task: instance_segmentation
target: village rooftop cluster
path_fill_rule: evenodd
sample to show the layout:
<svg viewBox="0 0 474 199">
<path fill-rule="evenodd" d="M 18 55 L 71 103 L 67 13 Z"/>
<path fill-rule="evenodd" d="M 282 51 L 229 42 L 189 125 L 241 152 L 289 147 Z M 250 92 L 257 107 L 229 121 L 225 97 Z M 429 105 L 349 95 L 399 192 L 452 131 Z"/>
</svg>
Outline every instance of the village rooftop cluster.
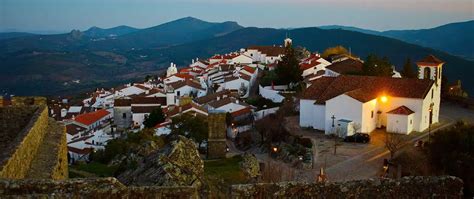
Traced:
<svg viewBox="0 0 474 199">
<path fill-rule="evenodd" d="M 244 100 L 255 95 L 279 104 L 288 96 L 298 101 L 296 109 L 299 109 L 299 125 L 322 131 L 342 137 L 353 135 L 356 131 L 367 134 L 380 127 L 386 127 L 388 131 L 406 134 L 416 131 L 424 131 L 433 123 L 438 122 L 439 114 L 442 70 L 443 62 L 431 55 L 418 62 L 418 78 L 401 78 L 399 73 L 394 70 L 392 77 L 361 76 L 347 75 L 362 70 L 363 61 L 348 55 L 336 55 L 324 60 L 319 53 L 312 53 L 300 61 L 299 66 L 302 72 L 302 79 L 306 86 L 300 96 L 291 95 L 290 85 L 259 85 L 258 77 L 264 71 L 275 70 L 285 53 L 285 48 L 292 44 L 292 39 L 285 38 L 283 45 L 263 46 L 253 46 L 223 55 L 215 55 L 207 59 L 195 59 L 186 67 L 179 68 L 172 62 L 164 75 L 156 78 L 150 78 L 143 82 L 130 83 L 113 89 L 98 89 L 79 104 L 71 104 L 67 97 L 52 101 L 49 105 L 50 116 L 66 124 L 69 155 L 73 161 L 86 160 L 92 151 L 103 149 L 109 140 L 117 138 L 121 132 L 130 131 L 136 132 L 144 128 L 144 122 L 153 110 L 161 108 L 166 117 L 165 122 L 157 124 L 154 128 L 156 135 L 165 135 L 171 132 L 169 127 L 174 117 L 186 113 L 207 117 L 211 111 L 226 112 L 232 115 L 232 124 L 228 128 L 227 136 L 233 138 L 242 132 L 250 130 L 253 122 L 275 112 L 279 107 L 255 107 Z"/>
</svg>

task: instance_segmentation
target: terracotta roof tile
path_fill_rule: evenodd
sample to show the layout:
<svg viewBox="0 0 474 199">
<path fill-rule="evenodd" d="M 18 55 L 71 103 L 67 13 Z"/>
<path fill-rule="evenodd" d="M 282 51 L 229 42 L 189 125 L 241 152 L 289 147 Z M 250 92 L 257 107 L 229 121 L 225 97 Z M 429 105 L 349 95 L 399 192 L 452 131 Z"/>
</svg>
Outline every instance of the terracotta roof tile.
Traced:
<svg viewBox="0 0 474 199">
<path fill-rule="evenodd" d="M 131 101 L 133 100 L 130 99 L 115 99 L 114 102 L 114 107 L 118 107 L 129 106 L 131 105 Z"/>
<path fill-rule="evenodd" d="M 188 86 L 198 89 L 203 90 L 205 89 L 201 87 L 201 84 L 195 81 L 190 80 L 186 80 L 184 81 L 179 81 L 171 83 L 168 85 L 175 89 L 178 89 L 187 85 Z"/>
<path fill-rule="evenodd" d="M 347 59 L 342 61 L 334 63 L 333 63 L 325 68 L 340 74 L 345 74 L 362 71 L 363 65 L 363 63 L 357 60 L 353 59 Z"/>
<path fill-rule="evenodd" d="M 335 77 L 321 77 L 311 82 L 311 86 L 306 89 L 305 90 L 302 95 L 302 99 L 315 99 L 317 104 L 323 104 L 328 100 L 340 95 L 346 94 L 362 102 L 373 99 L 382 94 L 389 96 L 409 98 L 424 98 L 431 88 L 433 81 L 429 80 L 384 77 L 364 76 L 357 76 L 342 75 Z"/>
<path fill-rule="evenodd" d="M 224 90 L 211 94 L 197 98 L 194 99 L 195 102 L 199 104 L 205 104 L 215 100 L 217 100 L 218 96 L 220 98 L 224 98 L 224 96 L 228 97 L 233 96 L 235 97 L 233 93 L 232 94 L 230 90 Z"/>
<path fill-rule="evenodd" d="M 99 110 L 94 112 L 93 112 L 82 114 L 75 117 L 75 121 L 86 125 L 88 126 L 92 124 L 109 115 L 111 113 L 106 110 L 102 109 Z"/>
<path fill-rule="evenodd" d="M 251 46 L 247 48 L 257 50 L 268 56 L 274 56 L 283 55 L 285 52 L 285 48 L 280 46 Z"/>
<path fill-rule="evenodd" d="M 412 114 L 415 112 L 413 111 L 407 107 L 405 106 L 401 106 L 399 107 L 398 107 L 392 110 L 387 112 L 388 113 L 393 114 L 408 115 Z"/>
<path fill-rule="evenodd" d="M 440 64 L 444 63 L 444 62 L 433 55 L 429 55 L 416 63 L 419 65 L 425 65 L 432 66 L 436 66 Z"/>
</svg>

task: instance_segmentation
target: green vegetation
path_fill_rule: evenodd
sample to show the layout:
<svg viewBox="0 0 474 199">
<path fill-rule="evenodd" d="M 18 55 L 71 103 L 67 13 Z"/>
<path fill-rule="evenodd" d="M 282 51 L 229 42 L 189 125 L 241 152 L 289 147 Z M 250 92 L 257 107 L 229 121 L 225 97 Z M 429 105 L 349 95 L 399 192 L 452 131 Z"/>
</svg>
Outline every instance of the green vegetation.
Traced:
<svg viewBox="0 0 474 199">
<path fill-rule="evenodd" d="M 108 166 L 105 164 L 104 164 L 97 162 L 92 162 L 88 164 L 79 164 L 70 166 L 70 168 L 74 169 L 75 170 L 82 171 L 93 174 L 98 177 L 109 177 L 114 176 L 114 174 L 118 167 L 116 166 Z M 74 175 L 69 177 L 74 177 Z M 76 172 L 71 172 L 74 173 Z"/>
<path fill-rule="evenodd" d="M 452 175 L 460 177 L 464 182 L 464 193 L 466 197 L 472 197 L 474 194 L 474 164 L 473 166 L 474 158 L 474 125 L 466 124 L 458 122 L 454 127 L 436 132 L 432 137 L 432 142 L 428 144 L 428 157 L 430 165 L 432 165 L 436 171 L 436 174 Z"/>
<path fill-rule="evenodd" d="M 242 161 L 242 156 L 233 156 L 235 157 L 225 159 L 213 160 L 208 160 L 204 162 L 204 173 L 207 178 L 216 179 L 222 179 L 227 185 L 233 184 L 246 183 L 246 179 L 245 175 L 240 166 L 240 162 Z"/>
<path fill-rule="evenodd" d="M 291 45 L 288 45 L 285 49 L 285 54 L 282 58 L 282 59 L 278 64 L 275 70 L 275 72 L 278 78 L 276 83 L 277 83 L 281 85 L 287 85 L 291 83 L 296 83 L 301 81 L 302 79 L 302 72 L 299 66 L 299 62 L 296 56 L 295 51 Z"/>
<path fill-rule="evenodd" d="M 392 65 L 388 59 L 387 57 L 380 58 L 373 54 L 372 54 L 368 56 L 363 65 L 363 68 L 362 75 L 377 76 L 387 76 L 389 77 L 393 75 L 393 72 Z"/>
<path fill-rule="evenodd" d="M 157 108 L 153 110 L 148 117 L 146 117 L 143 123 L 146 128 L 152 128 L 158 124 L 164 122 L 166 118 L 161 108 Z"/>
<path fill-rule="evenodd" d="M 402 77 L 407 78 L 415 78 L 417 77 L 417 73 L 415 71 L 412 63 L 411 62 L 410 58 L 407 58 L 404 65 L 402 70 L 401 73 Z"/>
<path fill-rule="evenodd" d="M 327 59 L 331 56 L 334 55 L 339 55 L 344 54 L 342 55 L 347 55 L 349 54 L 348 50 L 344 47 L 339 45 L 340 46 L 331 47 L 326 49 L 321 56 L 322 58 Z"/>
<path fill-rule="evenodd" d="M 154 135 L 154 130 L 150 129 L 145 129 L 141 131 L 136 133 L 131 132 L 127 133 L 126 139 L 114 139 L 109 141 L 104 150 L 99 150 L 92 155 L 91 159 L 93 162 L 97 162 L 107 164 L 113 159 L 118 156 L 125 155 L 129 154 L 131 152 L 140 150 L 143 144 L 151 142 L 157 147 L 160 148 L 164 146 L 167 140 L 162 136 L 158 136 L 160 137 Z"/>
<path fill-rule="evenodd" d="M 190 138 L 197 142 L 200 146 L 203 141 L 207 140 L 208 136 L 208 123 L 207 118 L 198 115 L 194 116 L 190 114 L 184 114 L 173 118 L 172 122 L 170 126 L 171 129 L 171 133 L 175 135 L 182 135 L 186 137 Z"/>
<path fill-rule="evenodd" d="M 255 96 L 257 97 L 252 97 L 247 99 L 246 101 L 247 103 L 256 107 L 257 107 L 257 110 L 267 109 L 270 108 L 277 107 L 281 105 L 281 103 L 276 103 L 268 99 L 264 98 L 260 96 Z"/>
</svg>

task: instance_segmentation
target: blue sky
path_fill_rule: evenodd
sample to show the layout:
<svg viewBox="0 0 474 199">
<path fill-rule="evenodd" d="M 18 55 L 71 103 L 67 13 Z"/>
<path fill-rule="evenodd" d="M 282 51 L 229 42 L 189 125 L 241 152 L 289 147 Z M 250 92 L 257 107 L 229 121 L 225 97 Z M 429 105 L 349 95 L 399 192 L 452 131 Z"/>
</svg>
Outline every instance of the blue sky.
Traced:
<svg viewBox="0 0 474 199">
<path fill-rule="evenodd" d="M 92 26 L 97 26 L 106 28 L 121 25 L 127 25 L 140 28 L 152 26 L 183 17 L 190 16 L 213 22 L 230 21 L 235 21 L 244 26 L 249 26 L 283 28 L 316 26 L 333 24 L 353 26 L 378 30 L 428 28 L 452 22 L 465 21 L 474 19 L 474 0 L 317 0 L 0 0 L 0 31 L 10 30 L 23 31 L 69 31 L 74 28 L 84 30 Z"/>
</svg>

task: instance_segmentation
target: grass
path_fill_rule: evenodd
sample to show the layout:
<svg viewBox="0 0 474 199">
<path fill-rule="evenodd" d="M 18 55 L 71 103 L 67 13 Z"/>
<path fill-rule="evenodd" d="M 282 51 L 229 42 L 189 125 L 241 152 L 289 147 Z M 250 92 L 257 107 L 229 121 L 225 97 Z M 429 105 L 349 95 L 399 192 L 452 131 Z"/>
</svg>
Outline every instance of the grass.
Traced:
<svg viewBox="0 0 474 199">
<path fill-rule="evenodd" d="M 69 166 L 72 168 L 79 171 L 84 171 L 95 175 L 101 177 L 110 177 L 114 175 L 114 173 L 117 169 L 117 167 L 115 166 L 111 166 L 111 167 L 101 163 L 96 162 L 92 162 L 88 164 L 81 164 Z"/>
<path fill-rule="evenodd" d="M 206 179 L 209 186 L 210 191 L 217 195 L 221 195 L 225 196 L 225 191 L 229 189 L 231 185 L 236 184 L 240 184 L 247 183 L 247 180 L 245 176 L 240 167 L 240 163 L 242 160 L 242 156 L 233 156 L 235 157 L 225 159 L 215 160 L 208 160 L 204 162 L 204 174 Z"/>
</svg>

